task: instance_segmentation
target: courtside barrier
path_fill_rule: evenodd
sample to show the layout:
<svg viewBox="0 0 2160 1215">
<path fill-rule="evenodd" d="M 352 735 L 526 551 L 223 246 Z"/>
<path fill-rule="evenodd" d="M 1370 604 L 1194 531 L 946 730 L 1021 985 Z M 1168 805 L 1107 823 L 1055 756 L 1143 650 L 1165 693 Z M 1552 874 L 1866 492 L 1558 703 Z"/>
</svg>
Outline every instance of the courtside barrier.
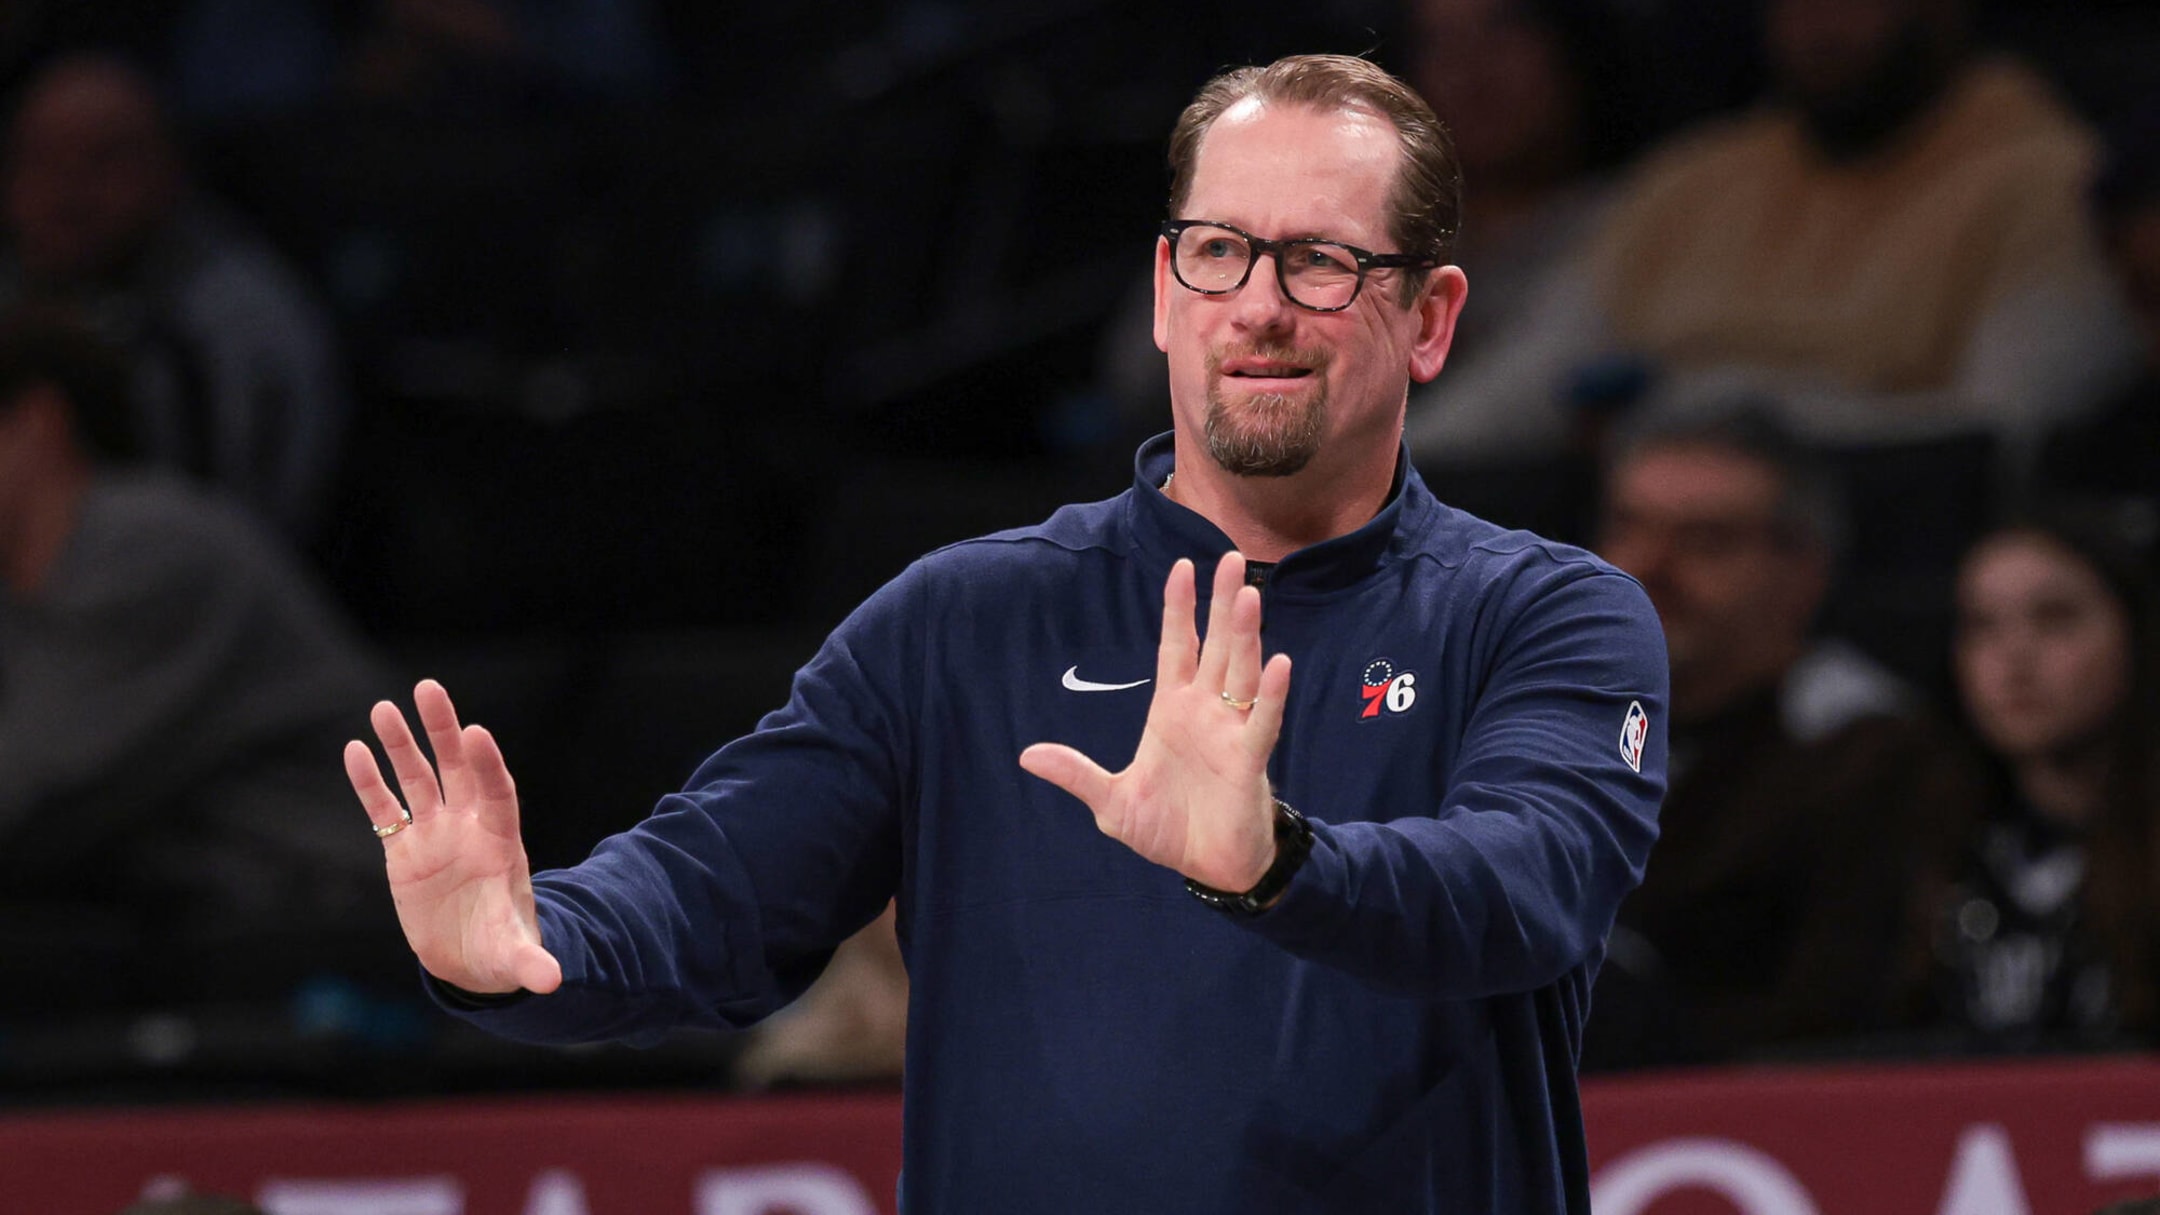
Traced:
<svg viewBox="0 0 2160 1215">
<path fill-rule="evenodd" d="M 249 1197 L 274 1215 L 865 1215 L 891 1212 L 900 1159 L 898 1095 L 874 1092 L 767 1096 L 542 1096 L 346 1105 L 313 1104 L 20 1112 L 0 1115 L 0 1193 L 6 1209 L 52 1215 L 111 1215 L 140 1197 L 192 1188 Z M 1978 1064 L 1710 1070 L 1587 1080 L 1584 1087 L 1597 1215 L 2083 1215 L 2108 1202 L 2160 1193 L 2160 1058 L 2140 1056 Z"/>
</svg>

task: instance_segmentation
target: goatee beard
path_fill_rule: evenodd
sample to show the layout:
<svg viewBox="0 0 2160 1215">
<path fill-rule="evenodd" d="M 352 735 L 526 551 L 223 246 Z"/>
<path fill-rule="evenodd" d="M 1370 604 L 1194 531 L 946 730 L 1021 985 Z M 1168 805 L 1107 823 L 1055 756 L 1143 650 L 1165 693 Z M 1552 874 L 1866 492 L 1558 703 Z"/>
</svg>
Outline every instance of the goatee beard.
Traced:
<svg viewBox="0 0 2160 1215">
<path fill-rule="evenodd" d="M 1310 369 L 1314 382 L 1308 392 L 1300 395 L 1268 393 L 1232 399 L 1224 392 L 1220 370 L 1212 372 L 1204 430 L 1208 455 L 1226 472 L 1244 477 L 1288 477 L 1303 470 L 1318 451 L 1326 415 L 1327 393 L 1320 367 Z"/>
</svg>

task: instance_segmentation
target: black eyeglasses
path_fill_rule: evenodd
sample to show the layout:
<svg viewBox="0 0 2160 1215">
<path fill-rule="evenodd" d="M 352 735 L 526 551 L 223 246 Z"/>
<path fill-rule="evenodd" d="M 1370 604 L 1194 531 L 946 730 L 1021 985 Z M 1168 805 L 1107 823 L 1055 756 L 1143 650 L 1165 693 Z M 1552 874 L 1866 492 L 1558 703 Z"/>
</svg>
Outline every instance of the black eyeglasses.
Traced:
<svg viewBox="0 0 2160 1215">
<path fill-rule="evenodd" d="M 1317 312 L 1338 312 L 1356 301 L 1370 270 L 1393 268 L 1429 269 L 1440 265 L 1438 259 L 1412 254 L 1378 254 L 1343 243 L 1316 239 L 1266 240 L 1217 221 L 1180 219 L 1165 221 L 1160 233 L 1171 242 L 1173 273 L 1181 285 L 1201 294 L 1218 295 L 1234 292 L 1245 286 L 1260 255 L 1274 254 L 1278 283 L 1285 297 L 1298 306 Z"/>
</svg>

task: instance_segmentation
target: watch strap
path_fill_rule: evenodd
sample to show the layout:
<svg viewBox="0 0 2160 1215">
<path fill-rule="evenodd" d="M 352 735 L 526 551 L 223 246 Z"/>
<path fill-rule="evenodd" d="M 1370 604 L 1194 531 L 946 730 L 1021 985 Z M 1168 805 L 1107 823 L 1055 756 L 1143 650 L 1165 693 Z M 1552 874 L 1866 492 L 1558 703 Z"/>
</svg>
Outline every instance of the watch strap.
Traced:
<svg viewBox="0 0 2160 1215">
<path fill-rule="evenodd" d="M 1200 901 L 1219 910 L 1243 916 L 1257 916 L 1280 896 L 1309 856 L 1313 841 L 1312 829 L 1304 816 L 1279 798 L 1275 798 L 1274 834 L 1276 853 L 1274 861 L 1253 887 L 1241 894 L 1211 888 L 1188 877 L 1185 881 L 1186 890 Z"/>
</svg>

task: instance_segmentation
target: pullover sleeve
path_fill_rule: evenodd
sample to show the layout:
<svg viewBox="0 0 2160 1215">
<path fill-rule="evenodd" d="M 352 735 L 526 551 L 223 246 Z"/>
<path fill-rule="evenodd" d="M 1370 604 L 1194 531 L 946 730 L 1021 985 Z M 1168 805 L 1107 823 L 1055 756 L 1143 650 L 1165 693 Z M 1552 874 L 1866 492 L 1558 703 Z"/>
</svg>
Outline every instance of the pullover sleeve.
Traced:
<svg viewBox="0 0 2160 1215">
<path fill-rule="evenodd" d="M 1536 990 L 1599 955 L 1623 896 L 1641 880 L 1665 784 L 1667 669 L 1662 633 L 1645 593 L 1626 576 L 1575 566 L 1550 578 L 1498 630 L 1440 804 L 1423 813 L 1358 813 L 1317 800 L 1301 806 L 1314 826 L 1313 852 L 1278 904 L 1245 923 L 1294 954 L 1340 969 L 1381 990 L 1448 1000 Z M 1639 752 L 1622 740 L 1636 706 L 1646 720 Z"/>
<path fill-rule="evenodd" d="M 664 797 L 643 824 L 603 841 L 582 864 L 535 875 L 534 888 L 544 944 L 561 962 L 564 983 L 556 993 L 482 1005 L 436 998 L 452 1012 L 498 1034 L 527 1041 L 651 1040 L 676 1025 L 743 1027 L 785 1006 L 813 982 L 839 943 L 877 915 L 895 892 L 901 865 L 901 813 L 913 784 L 908 654 L 919 654 L 917 574 L 910 572 L 880 591 L 838 628 L 796 677 L 788 704 L 705 761 L 682 792 Z"/>
</svg>

